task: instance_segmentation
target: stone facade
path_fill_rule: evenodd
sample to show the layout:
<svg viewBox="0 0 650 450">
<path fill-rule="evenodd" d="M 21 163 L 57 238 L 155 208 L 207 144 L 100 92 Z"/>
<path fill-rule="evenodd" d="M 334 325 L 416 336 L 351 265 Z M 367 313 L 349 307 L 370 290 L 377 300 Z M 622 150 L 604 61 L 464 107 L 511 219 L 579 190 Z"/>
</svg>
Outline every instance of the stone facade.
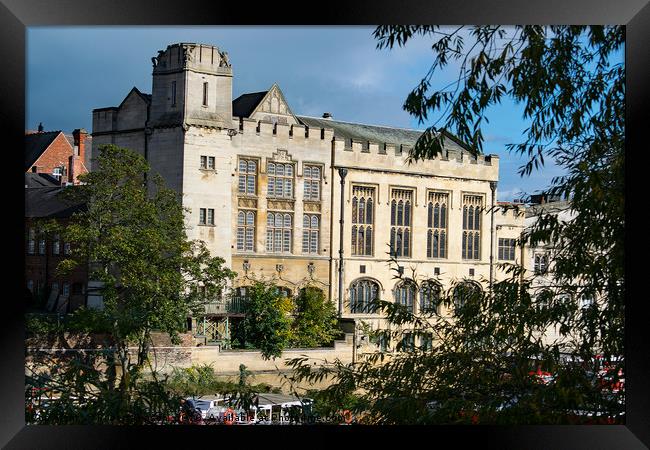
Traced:
<svg viewBox="0 0 650 450">
<path fill-rule="evenodd" d="M 402 249 L 397 259 L 408 275 L 413 267 L 420 277 L 435 277 L 446 290 L 456 280 L 473 279 L 486 289 L 491 277 L 491 262 L 497 264 L 500 239 L 517 239 L 524 225 L 523 213 L 511 209 L 494 211 L 500 159 L 495 155 L 473 157 L 466 146 L 450 135 L 445 141 L 445 152 L 434 159 L 408 164 L 407 155 L 421 131 L 374 126 L 294 115 L 277 84 L 266 91 L 232 98 L 232 69 L 226 53 L 211 45 L 182 43 L 169 46 L 153 58 L 152 96 L 133 88 L 120 106 L 93 110 L 93 156 L 101 144 L 112 143 L 138 151 L 180 196 L 189 213 L 186 219 L 189 238 L 204 240 L 213 255 L 221 256 L 239 275 L 233 287 L 245 286 L 253 278 L 271 278 L 294 295 L 309 282 L 321 287 L 329 299 L 339 306 L 338 290 L 339 228 L 341 197 L 340 169 L 347 169 L 343 191 L 343 318 L 363 320 L 375 328 L 383 324 L 379 315 L 361 311 L 357 281 L 367 280 L 376 285 L 381 299 L 395 299 L 398 291 L 388 259 L 389 244 Z M 522 263 L 522 254 L 518 250 L 508 262 Z M 497 278 L 503 275 L 495 269 L 492 274 Z M 415 310 L 420 297 L 416 293 Z"/>
</svg>

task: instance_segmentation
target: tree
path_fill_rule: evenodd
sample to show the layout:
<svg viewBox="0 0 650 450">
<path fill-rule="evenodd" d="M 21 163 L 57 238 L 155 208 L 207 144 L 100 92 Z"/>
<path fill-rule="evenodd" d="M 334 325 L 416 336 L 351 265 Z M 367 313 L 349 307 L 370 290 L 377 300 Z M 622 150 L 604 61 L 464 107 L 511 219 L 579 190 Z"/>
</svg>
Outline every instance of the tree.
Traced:
<svg viewBox="0 0 650 450">
<path fill-rule="evenodd" d="M 623 367 L 624 275 L 624 65 L 612 59 L 625 42 L 624 27 L 614 26 L 477 26 L 446 31 L 436 26 L 379 26 L 374 33 L 380 49 L 405 45 L 414 35 L 433 37 L 434 61 L 428 73 L 407 97 L 403 108 L 422 122 L 439 113 L 439 119 L 424 132 L 409 155 L 412 163 L 441 153 L 449 129 L 480 154 L 483 142 L 482 124 L 488 121 L 489 108 L 508 96 L 524 106 L 524 119 L 531 121 L 522 142 L 508 145 L 510 151 L 528 156 L 528 162 L 519 169 L 522 177 L 544 166 L 544 158 L 552 157 L 566 174 L 553 179 L 548 193 L 570 195 L 573 220 L 567 223 L 544 211 L 520 241 L 520 245 L 536 245 L 543 241 L 554 247 L 553 275 L 558 288 L 579 297 L 586 295 L 598 300 L 592 308 L 581 309 L 575 301 L 554 301 L 542 308 L 530 296 L 530 279 L 519 268 L 503 266 L 511 276 L 486 292 L 470 294 L 462 307 L 455 305 L 453 295 L 441 296 L 439 301 L 455 312 L 452 318 L 433 312 L 426 317 L 414 316 L 399 305 L 380 301 L 378 307 L 385 312 L 392 327 L 379 333 L 401 340 L 401 326 L 408 326 L 414 334 L 431 336 L 432 346 L 394 354 L 377 353 L 351 366 L 339 362 L 314 371 L 300 359 L 293 360 L 297 379 L 315 380 L 327 375 L 337 380 L 330 393 L 359 393 L 368 423 L 566 423 L 572 420 L 586 420 L 584 412 L 619 421 L 624 413 L 624 390 L 613 392 L 597 374 L 599 365 L 593 356 L 597 354 L 618 373 Z M 541 332 L 552 324 L 560 324 L 560 332 L 572 341 L 570 364 L 560 357 L 559 345 L 540 340 Z M 432 78 L 452 61 L 460 62 L 458 77 L 452 85 L 430 92 Z M 554 381 L 541 383 L 539 377 L 529 374 L 539 367 L 554 373 Z M 408 350 L 398 343 L 397 350 Z"/>
<path fill-rule="evenodd" d="M 295 339 L 293 344 L 299 347 L 316 347 L 329 344 L 340 334 L 337 324 L 337 314 L 332 302 L 327 301 L 322 290 L 309 286 L 301 290 L 296 300 L 296 311 L 293 326 Z"/>
<path fill-rule="evenodd" d="M 162 396 L 164 389 L 157 383 L 154 372 L 152 384 L 142 382 L 151 344 L 151 331 L 157 330 L 169 333 L 174 341 L 178 341 L 178 332 L 184 330 L 186 318 L 201 311 L 204 301 L 195 288 L 199 284 L 219 293 L 236 274 L 223 266 L 223 258 L 211 257 L 203 242 L 187 240 L 184 225 L 184 211 L 175 192 L 164 187 L 160 176 L 149 176 L 151 183 L 149 190 L 145 181 L 150 168 L 143 157 L 127 149 L 108 145 L 100 147 L 97 170 L 78 177 L 83 184 L 63 190 L 62 196 L 73 204 L 85 204 L 87 208 L 74 214 L 68 224 L 59 229 L 66 241 L 75 243 L 70 257 L 61 262 L 58 271 L 65 272 L 80 264 L 89 265 L 89 279 L 101 282 L 98 294 L 103 297 L 103 308 L 90 313 L 100 317 L 99 323 L 108 324 L 114 350 L 84 361 L 74 358 L 46 379 L 53 389 L 64 392 L 78 403 L 89 401 L 102 406 L 100 399 L 112 398 L 112 406 L 84 419 L 84 423 L 137 423 L 141 420 L 150 421 L 145 415 L 133 416 L 134 402 L 139 402 L 139 388 L 150 388 Z M 135 354 L 129 349 L 135 345 Z"/>
<path fill-rule="evenodd" d="M 265 359 L 280 357 L 283 350 L 292 340 L 291 317 L 293 306 L 291 299 L 285 297 L 275 285 L 264 281 L 256 280 L 248 287 L 244 305 L 245 317 L 237 330 L 237 339 L 242 346 L 249 346 L 260 349 Z"/>
</svg>

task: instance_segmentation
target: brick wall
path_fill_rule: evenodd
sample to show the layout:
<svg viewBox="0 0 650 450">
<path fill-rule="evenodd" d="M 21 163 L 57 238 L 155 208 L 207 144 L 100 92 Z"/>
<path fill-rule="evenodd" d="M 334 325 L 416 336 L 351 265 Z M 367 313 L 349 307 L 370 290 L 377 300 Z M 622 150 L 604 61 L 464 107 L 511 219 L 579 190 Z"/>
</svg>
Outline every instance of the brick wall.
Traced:
<svg viewBox="0 0 650 450">
<path fill-rule="evenodd" d="M 54 169 L 63 165 L 68 169 L 69 161 L 69 157 L 73 155 L 73 148 L 65 137 L 63 133 L 59 133 L 47 149 L 37 160 L 34 164 L 37 168 L 37 173 L 45 173 L 52 174 Z"/>
</svg>

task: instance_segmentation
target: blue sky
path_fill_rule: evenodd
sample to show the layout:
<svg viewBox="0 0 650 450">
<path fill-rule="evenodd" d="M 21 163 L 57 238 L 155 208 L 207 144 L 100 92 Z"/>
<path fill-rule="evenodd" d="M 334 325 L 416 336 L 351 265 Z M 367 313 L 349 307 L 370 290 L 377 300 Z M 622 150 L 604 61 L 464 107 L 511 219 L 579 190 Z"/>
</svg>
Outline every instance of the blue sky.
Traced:
<svg viewBox="0 0 650 450">
<path fill-rule="evenodd" d="M 329 111 L 338 120 L 379 125 L 424 129 L 427 123 L 420 125 L 401 108 L 407 95 L 427 72 L 432 61 L 431 41 L 426 39 L 415 39 L 402 48 L 377 50 L 372 34 L 374 27 L 252 27 L 194 27 L 30 27 L 27 32 L 27 100 L 26 129 L 36 129 L 40 121 L 46 130 L 61 130 L 69 132 L 76 128 L 92 129 L 92 109 L 118 105 L 134 85 L 146 94 L 151 92 L 151 57 L 174 42 L 194 42 L 215 45 L 228 52 L 233 69 L 233 99 L 244 93 L 266 90 L 274 83 L 278 83 L 294 113 L 319 117 Z M 526 160 L 508 152 L 504 144 L 519 142 L 526 126 L 519 107 L 508 101 L 492 109 L 489 123 L 482 129 L 485 137 L 484 153 L 500 156 L 500 178 L 497 200 L 506 201 L 519 197 L 518 192 L 534 193 L 547 187 L 560 170 L 552 165 L 523 178 L 516 171 Z M 442 86 L 451 81 L 455 75 L 451 66 L 449 71 L 438 75 L 433 84 Z"/>
</svg>

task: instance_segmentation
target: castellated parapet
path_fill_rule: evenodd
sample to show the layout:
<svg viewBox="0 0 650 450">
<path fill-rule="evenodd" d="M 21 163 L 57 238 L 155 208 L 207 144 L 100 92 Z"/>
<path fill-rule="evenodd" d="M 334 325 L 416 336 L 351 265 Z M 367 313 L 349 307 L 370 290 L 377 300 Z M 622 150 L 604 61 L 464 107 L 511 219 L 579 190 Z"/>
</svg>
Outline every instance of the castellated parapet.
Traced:
<svg viewBox="0 0 650 450">
<path fill-rule="evenodd" d="M 405 173 L 415 175 L 458 178 L 482 181 L 498 181 L 499 167 L 499 156 L 494 154 L 473 156 L 470 152 L 456 146 L 444 149 L 443 153 L 431 159 L 423 160 L 409 165 L 408 158 L 411 146 L 393 143 L 365 141 L 335 137 L 335 130 L 331 128 L 296 125 L 289 125 L 245 118 L 234 118 L 231 126 L 247 137 L 256 136 L 261 140 L 273 136 L 283 139 L 288 139 L 309 146 L 310 142 L 320 146 L 322 141 L 331 142 L 333 158 L 332 166 L 363 170 L 374 170 Z"/>
<path fill-rule="evenodd" d="M 176 43 L 168 46 L 166 50 L 160 50 L 157 56 L 152 58 L 153 68 L 153 75 L 161 74 L 185 70 L 193 70 L 199 72 L 226 75 L 232 76 L 232 69 L 227 52 L 221 52 L 218 47 L 203 44 L 189 43 Z"/>
<path fill-rule="evenodd" d="M 499 159 L 497 155 L 484 155 L 472 156 L 468 151 L 453 149 L 444 149 L 443 153 L 431 159 L 420 160 L 415 163 L 409 164 L 408 158 L 411 147 L 405 145 L 390 143 L 361 142 L 352 140 L 347 147 L 345 140 L 334 138 L 333 166 L 351 169 L 368 170 L 405 173 L 415 175 L 460 178 L 481 181 L 498 181 L 499 165 Z"/>
<path fill-rule="evenodd" d="M 191 43 L 180 43 L 167 46 L 166 50 L 159 51 L 158 56 L 152 58 L 153 70 L 153 79 L 150 120 L 149 124 L 153 127 L 189 126 L 193 125 L 218 128 L 229 128 L 232 116 L 232 69 L 227 52 L 220 51 L 218 47 L 208 45 Z"/>
</svg>

